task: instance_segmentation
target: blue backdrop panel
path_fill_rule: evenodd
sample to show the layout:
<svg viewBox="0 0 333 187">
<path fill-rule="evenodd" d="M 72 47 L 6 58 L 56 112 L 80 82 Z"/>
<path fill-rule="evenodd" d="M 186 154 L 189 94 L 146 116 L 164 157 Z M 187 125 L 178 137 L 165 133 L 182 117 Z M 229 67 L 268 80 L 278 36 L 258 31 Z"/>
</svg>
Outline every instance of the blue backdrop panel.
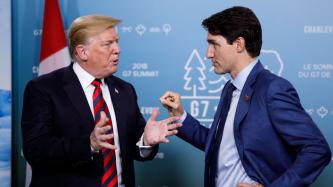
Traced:
<svg viewBox="0 0 333 187">
<path fill-rule="evenodd" d="M 160 108 L 160 119 L 167 117 L 167 113 L 160 105 L 159 98 L 165 91 L 170 90 L 178 92 L 182 95 L 184 107 L 204 125 L 209 127 L 218 102 L 220 93 L 229 76 L 216 76 L 211 67 L 211 62 L 204 57 L 206 48 L 206 32 L 201 26 L 201 21 L 212 14 L 235 5 L 247 6 L 254 10 L 262 24 L 263 32 L 263 46 L 260 57 L 266 68 L 292 82 L 299 93 L 303 106 L 320 128 L 333 149 L 332 125 L 333 113 L 333 55 L 332 51 L 333 35 L 333 2 L 328 0 L 317 1 L 313 0 L 300 1 L 275 0 L 271 1 L 259 0 L 255 1 L 243 0 L 215 1 L 193 0 L 175 0 L 161 1 L 144 0 L 140 1 L 118 0 L 107 1 L 103 0 L 59 0 L 66 30 L 76 17 L 88 14 L 100 14 L 109 15 L 124 20 L 117 28 L 120 36 L 120 45 L 122 52 L 117 76 L 133 83 L 138 93 L 140 109 L 147 119 L 150 115 L 153 108 Z M 157 186 L 184 187 L 203 186 L 204 153 L 200 151 L 176 137 L 172 137 L 170 143 L 161 145 L 160 150 L 154 162 L 136 163 L 137 185 L 143 187 Z M 21 113 L 23 90 L 26 82 L 36 76 L 38 67 L 43 13 L 43 0 L 27 1 L 14 0 L 14 78 L 16 98 L 15 113 L 18 119 Z M 333 167 L 331 163 L 312 187 L 332 187 Z M 19 127 L 19 120 L 16 120 L 14 125 Z M 19 173 L 19 180 L 24 180 Z M 22 159 L 19 155 L 17 159 Z"/>
<path fill-rule="evenodd" d="M 11 91 L 9 90 L 4 90 L 0 89 L 0 140 L 1 138 L 0 145 L 0 182 L 1 186 L 6 187 L 10 187 L 11 183 L 11 136 L 12 132 L 11 127 Z"/>
<path fill-rule="evenodd" d="M 11 83 L 11 63 L 12 65 L 11 56 L 11 4 L 10 0 L 2 0 L 0 3 L 0 21 L 1 25 L 0 30 L 0 42 L 1 40 L 0 49 L 0 182 L 1 186 L 6 187 L 10 187 L 11 183 L 11 137 L 12 131 L 11 114 L 12 102 Z"/>
</svg>

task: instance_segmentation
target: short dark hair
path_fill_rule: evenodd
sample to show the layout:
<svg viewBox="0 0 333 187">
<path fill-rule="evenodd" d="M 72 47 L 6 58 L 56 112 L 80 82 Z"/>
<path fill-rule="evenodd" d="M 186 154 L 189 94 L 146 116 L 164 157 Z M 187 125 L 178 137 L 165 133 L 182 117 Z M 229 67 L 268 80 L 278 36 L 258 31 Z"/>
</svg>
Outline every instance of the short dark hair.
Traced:
<svg viewBox="0 0 333 187">
<path fill-rule="evenodd" d="M 239 6 L 234 6 L 236 7 L 229 8 L 217 13 L 212 15 L 204 20 L 203 19 L 202 25 L 210 34 L 215 35 L 221 35 L 226 38 L 227 42 L 231 44 L 239 37 L 243 37 L 245 41 L 245 47 L 248 52 L 251 56 L 251 57 L 255 57 L 259 56 L 262 44 L 262 31 L 260 23 L 258 19 L 252 10 L 248 8 Z"/>
</svg>

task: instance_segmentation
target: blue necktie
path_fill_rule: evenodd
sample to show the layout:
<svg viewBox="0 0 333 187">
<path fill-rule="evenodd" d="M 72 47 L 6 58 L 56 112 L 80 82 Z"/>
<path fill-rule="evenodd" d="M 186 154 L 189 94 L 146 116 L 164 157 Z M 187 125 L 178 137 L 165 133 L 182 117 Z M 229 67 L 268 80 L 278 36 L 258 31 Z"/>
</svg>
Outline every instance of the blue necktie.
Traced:
<svg viewBox="0 0 333 187">
<path fill-rule="evenodd" d="M 215 179 L 217 175 L 218 165 L 218 157 L 219 149 L 221 142 L 224 128 L 226 120 L 229 110 L 232 98 L 232 94 L 233 92 L 236 88 L 232 83 L 228 83 L 226 89 L 226 93 L 223 99 L 222 104 L 221 114 L 219 120 L 217 127 L 217 129 L 214 135 L 211 146 L 211 155 L 212 153 L 211 160 L 209 170 L 210 175 L 209 180 L 209 186 L 215 186 Z"/>
</svg>

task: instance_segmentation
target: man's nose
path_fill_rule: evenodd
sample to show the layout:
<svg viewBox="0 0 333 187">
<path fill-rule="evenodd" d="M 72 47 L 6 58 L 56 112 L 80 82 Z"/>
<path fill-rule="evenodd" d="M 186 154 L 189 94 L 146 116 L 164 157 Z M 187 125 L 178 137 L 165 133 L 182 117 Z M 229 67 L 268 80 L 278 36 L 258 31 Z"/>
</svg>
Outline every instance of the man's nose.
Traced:
<svg viewBox="0 0 333 187">
<path fill-rule="evenodd" d="M 121 50 L 119 45 L 117 44 L 114 50 L 114 53 L 119 54 L 121 53 Z"/>
<path fill-rule="evenodd" d="M 205 55 L 206 57 L 206 58 L 210 59 L 213 58 L 214 55 L 211 49 L 208 47 Z"/>
</svg>

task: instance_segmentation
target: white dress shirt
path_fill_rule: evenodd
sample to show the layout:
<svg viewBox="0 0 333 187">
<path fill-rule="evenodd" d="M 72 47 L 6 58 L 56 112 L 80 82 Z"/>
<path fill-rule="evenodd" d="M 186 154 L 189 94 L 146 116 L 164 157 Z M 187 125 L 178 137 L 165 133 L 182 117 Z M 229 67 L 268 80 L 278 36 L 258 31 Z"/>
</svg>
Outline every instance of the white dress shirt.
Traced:
<svg viewBox="0 0 333 187">
<path fill-rule="evenodd" d="M 218 161 L 218 170 L 216 179 L 216 183 L 218 187 L 226 186 L 235 187 L 239 182 L 248 183 L 253 185 L 258 184 L 250 178 L 245 171 L 240 159 L 238 151 L 235 143 L 234 130 L 234 121 L 237 107 L 241 93 L 248 76 L 258 60 L 257 59 L 252 62 L 239 73 L 236 78 L 231 80 L 231 82 L 237 89 L 233 92 L 232 99 L 224 127 L 223 134 L 219 150 Z"/>
<path fill-rule="evenodd" d="M 105 84 L 104 79 L 101 79 L 102 82 L 101 87 L 103 97 L 109 110 L 112 122 L 112 126 L 114 135 L 114 143 L 117 148 L 115 151 L 116 159 L 116 164 L 118 179 L 118 186 L 120 187 L 124 187 L 124 185 L 121 177 L 122 171 L 121 163 L 120 150 L 120 146 L 117 126 L 117 122 L 114 109 L 111 98 L 108 86 Z M 82 68 L 79 64 L 75 62 L 73 65 L 73 69 L 78 78 L 83 89 L 90 108 L 92 114 L 94 117 L 93 98 L 93 93 L 95 88 L 96 87 L 91 84 L 95 78 Z M 152 151 L 150 146 L 143 146 L 143 135 L 137 144 L 138 145 L 140 149 L 140 155 L 143 157 L 148 157 L 151 152 Z"/>
</svg>

